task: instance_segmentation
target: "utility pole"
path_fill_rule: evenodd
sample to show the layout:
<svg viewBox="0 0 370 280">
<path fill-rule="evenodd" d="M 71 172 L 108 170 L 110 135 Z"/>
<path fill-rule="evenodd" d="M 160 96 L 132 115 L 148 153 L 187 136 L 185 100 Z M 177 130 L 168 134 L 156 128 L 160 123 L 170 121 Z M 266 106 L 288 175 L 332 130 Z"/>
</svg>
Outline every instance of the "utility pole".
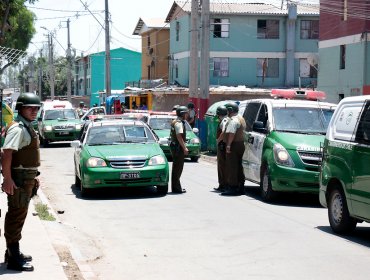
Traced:
<svg viewBox="0 0 370 280">
<path fill-rule="evenodd" d="M 39 81 L 38 79 L 39 95 L 41 99 L 42 96 L 42 77 L 43 79 L 42 70 L 42 49 L 40 49 L 39 67 Z"/>
<path fill-rule="evenodd" d="M 199 128 L 201 141 L 202 145 L 202 149 L 205 149 L 207 144 L 206 141 L 207 137 L 206 132 L 206 124 L 204 120 L 204 116 L 208 107 L 209 99 L 209 62 L 210 54 L 209 56 L 210 48 L 209 38 L 210 34 L 210 0 L 202 0 L 201 15 L 202 30 L 201 35 L 201 53 L 200 76 L 200 101 L 199 124 Z"/>
<path fill-rule="evenodd" d="M 49 81 L 50 86 L 51 96 L 51 100 L 54 100 L 55 94 L 54 90 L 55 85 L 54 80 L 54 69 L 53 50 L 53 37 L 52 33 L 50 33 L 48 34 L 49 50 L 49 71 L 50 83 Z"/>
<path fill-rule="evenodd" d="M 109 17 L 108 0 L 105 0 L 105 78 L 106 96 L 110 96 L 111 94 L 111 76 L 110 57 L 110 43 L 109 24 Z"/>
<path fill-rule="evenodd" d="M 199 111 L 199 107 L 198 84 L 198 38 L 199 34 L 198 25 L 198 14 L 199 0 L 192 0 L 191 5 L 191 38 L 190 61 L 190 65 L 189 74 L 190 72 L 189 81 L 189 96 L 190 100 L 197 99 L 197 108 Z"/>
<path fill-rule="evenodd" d="M 70 103 L 71 101 L 71 62 L 71 53 L 70 34 L 70 21 L 68 18 L 67 23 L 67 62 L 67 99 Z"/>
<path fill-rule="evenodd" d="M 29 67 L 29 73 L 30 73 L 28 78 L 29 82 L 29 86 L 28 91 L 30 92 L 34 92 L 34 58 L 32 57 L 30 57 L 28 61 Z"/>
</svg>

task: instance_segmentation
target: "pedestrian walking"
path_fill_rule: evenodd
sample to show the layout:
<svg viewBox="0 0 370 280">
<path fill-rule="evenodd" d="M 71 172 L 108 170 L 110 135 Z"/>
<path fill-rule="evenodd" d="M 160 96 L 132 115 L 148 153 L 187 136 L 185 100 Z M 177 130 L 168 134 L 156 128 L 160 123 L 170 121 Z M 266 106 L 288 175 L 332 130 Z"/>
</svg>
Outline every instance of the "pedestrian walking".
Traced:
<svg viewBox="0 0 370 280">
<path fill-rule="evenodd" d="M 173 161 L 171 177 L 171 188 L 173 193 L 184 193 L 187 191 L 181 187 L 180 178 L 183 170 L 184 162 L 185 155 L 188 155 L 188 150 L 186 146 L 186 134 L 185 121 L 187 117 L 188 113 L 188 108 L 185 106 L 179 106 L 176 111 L 177 118 L 171 123 L 170 140 L 170 148 Z"/>
<path fill-rule="evenodd" d="M 226 164 L 226 143 L 224 142 L 224 138 L 225 128 L 228 121 L 228 113 L 227 109 L 223 104 L 216 109 L 216 114 L 219 120 L 219 124 L 217 128 L 216 134 L 217 148 L 217 160 L 218 182 L 218 187 L 213 189 L 222 192 L 226 190 L 226 177 L 225 179 L 226 174 L 225 170 Z"/>
<path fill-rule="evenodd" d="M 189 111 L 188 115 L 187 120 L 191 127 L 193 128 L 195 127 L 196 119 L 196 113 L 194 104 L 191 102 L 189 103 L 188 103 L 187 107 Z"/>
<path fill-rule="evenodd" d="M 225 105 L 227 109 L 230 120 L 227 122 L 225 130 L 224 139 L 226 143 L 226 179 L 227 189 L 221 195 L 238 195 L 244 193 L 244 184 L 245 180 L 243 168 L 242 164 L 242 160 L 245 148 L 243 139 L 244 139 L 243 135 L 246 125 L 244 118 L 238 114 L 238 105 L 234 101 Z"/>
<path fill-rule="evenodd" d="M 5 261 L 8 269 L 20 271 L 33 271 L 33 266 L 28 262 L 32 261 L 32 256 L 20 252 L 19 242 L 22 236 L 21 234 L 28 210 L 29 203 L 32 196 L 36 194 L 39 184 L 37 177 L 39 173 L 38 170 L 40 163 L 39 138 L 31 123 L 37 117 L 37 113 L 41 105 L 39 97 L 33 93 L 23 93 L 17 98 L 16 107 L 18 111 L 18 116 L 11 124 L 7 126 L 5 133 L 5 139 L 2 151 L 3 152 L 1 161 L 2 165 L 3 180 L 2 189 L 7 195 L 8 205 L 8 210 L 5 217 L 4 230 L 4 234 L 6 241 Z"/>
</svg>

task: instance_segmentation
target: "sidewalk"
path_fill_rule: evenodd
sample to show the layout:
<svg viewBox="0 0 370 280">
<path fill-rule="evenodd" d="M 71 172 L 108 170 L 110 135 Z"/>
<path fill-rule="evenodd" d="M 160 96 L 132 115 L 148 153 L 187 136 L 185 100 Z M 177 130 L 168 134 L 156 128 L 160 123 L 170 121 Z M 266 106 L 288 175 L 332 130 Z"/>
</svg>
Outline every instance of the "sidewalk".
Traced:
<svg viewBox="0 0 370 280">
<path fill-rule="evenodd" d="M 7 199 L 5 193 L 0 193 L 0 207 L 1 211 L 0 224 L 1 233 L 0 240 L 0 279 L 9 280 L 25 279 L 30 280 L 44 280 L 48 279 L 59 280 L 66 280 L 67 278 L 57 254 L 52 245 L 52 242 L 47 232 L 45 225 L 42 224 L 47 222 L 45 221 L 41 221 L 38 216 L 34 216 L 33 213 L 35 212 L 34 207 L 33 200 L 31 201 L 29 210 L 23 230 L 22 238 L 20 242 L 21 250 L 25 253 L 32 255 L 33 259 L 32 263 L 35 268 L 34 272 L 20 272 L 6 269 L 6 264 L 4 264 L 5 241 L 4 234 L 4 221 L 7 208 Z"/>
</svg>

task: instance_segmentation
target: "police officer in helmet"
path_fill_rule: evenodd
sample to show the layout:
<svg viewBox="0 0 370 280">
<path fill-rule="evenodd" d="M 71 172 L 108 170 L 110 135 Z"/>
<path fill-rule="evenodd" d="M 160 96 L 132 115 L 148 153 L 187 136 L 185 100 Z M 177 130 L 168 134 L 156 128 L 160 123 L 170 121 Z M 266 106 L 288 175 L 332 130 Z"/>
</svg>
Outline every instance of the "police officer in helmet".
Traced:
<svg viewBox="0 0 370 280">
<path fill-rule="evenodd" d="M 188 155 L 188 150 L 186 146 L 186 134 L 185 121 L 187 117 L 188 113 L 188 108 L 185 106 L 180 106 L 176 108 L 176 112 L 177 118 L 171 123 L 170 140 L 170 147 L 171 153 L 173 160 L 171 182 L 172 193 L 184 193 L 187 191 L 181 187 L 180 178 L 183 170 L 184 160 L 185 156 Z"/>
<path fill-rule="evenodd" d="M 33 271 L 33 266 L 29 263 L 32 259 L 32 256 L 20 253 L 19 243 L 23 226 L 27 215 L 29 203 L 32 196 L 36 194 L 39 183 L 36 177 L 39 173 L 37 170 L 40 164 L 39 138 L 32 126 L 31 122 L 36 119 L 38 111 L 41 105 L 40 98 L 33 93 L 22 93 L 18 98 L 16 104 L 18 115 L 16 119 L 6 127 L 4 144 L 2 149 L 3 153 L 1 161 L 3 178 L 2 190 L 7 194 L 8 204 L 8 210 L 5 217 L 4 229 L 7 248 L 5 254 L 5 260 L 8 269 L 23 271 Z"/>
<path fill-rule="evenodd" d="M 245 180 L 243 168 L 242 163 L 242 159 L 245 148 L 244 143 L 244 138 L 243 133 L 246 127 L 246 124 L 244 118 L 238 114 L 239 109 L 238 104 L 234 102 L 230 102 L 225 105 L 226 109 L 227 108 L 229 120 L 226 125 L 223 140 L 226 144 L 226 181 L 227 187 L 226 191 L 221 194 L 224 195 L 239 195 L 244 193 L 244 184 Z"/>
<path fill-rule="evenodd" d="M 187 120 L 191 127 L 194 128 L 196 121 L 196 113 L 194 104 L 191 102 L 189 102 L 187 106 L 188 110 L 189 110 L 188 115 L 188 116 Z"/>
</svg>

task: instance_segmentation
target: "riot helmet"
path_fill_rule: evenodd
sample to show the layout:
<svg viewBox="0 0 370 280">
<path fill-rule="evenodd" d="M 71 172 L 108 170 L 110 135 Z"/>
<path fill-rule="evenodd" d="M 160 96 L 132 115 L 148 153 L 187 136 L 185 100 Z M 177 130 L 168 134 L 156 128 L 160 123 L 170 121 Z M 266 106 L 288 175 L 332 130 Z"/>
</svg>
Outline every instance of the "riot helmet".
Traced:
<svg viewBox="0 0 370 280">
<path fill-rule="evenodd" d="M 172 109 L 172 111 L 174 111 L 181 105 L 174 105 Z"/>
<path fill-rule="evenodd" d="M 230 103 L 225 104 L 226 110 L 227 108 L 228 113 L 237 113 L 239 110 L 238 104 L 234 102 L 230 102 Z"/>
<path fill-rule="evenodd" d="M 185 113 L 188 113 L 188 108 L 185 106 L 179 106 L 176 110 L 176 114 L 178 117 L 182 117 Z"/>
<path fill-rule="evenodd" d="M 217 107 L 216 111 L 216 115 L 219 116 L 224 116 L 228 114 L 228 111 L 226 107 L 224 106 L 226 105 L 221 105 Z"/>
<path fill-rule="evenodd" d="M 194 109 L 195 106 L 194 105 L 192 102 L 189 102 L 187 106 L 188 109 Z"/>
<path fill-rule="evenodd" d="M 15 109 L 18 110 L 19 110 L 24 106 L 37 107 L 41 107 L 41 102 L 39 97 L 35 94 L 30 92 L 25 92 L 27 93 L 21 93 L 18 98 L 17 100 Z"/>
</svg>

